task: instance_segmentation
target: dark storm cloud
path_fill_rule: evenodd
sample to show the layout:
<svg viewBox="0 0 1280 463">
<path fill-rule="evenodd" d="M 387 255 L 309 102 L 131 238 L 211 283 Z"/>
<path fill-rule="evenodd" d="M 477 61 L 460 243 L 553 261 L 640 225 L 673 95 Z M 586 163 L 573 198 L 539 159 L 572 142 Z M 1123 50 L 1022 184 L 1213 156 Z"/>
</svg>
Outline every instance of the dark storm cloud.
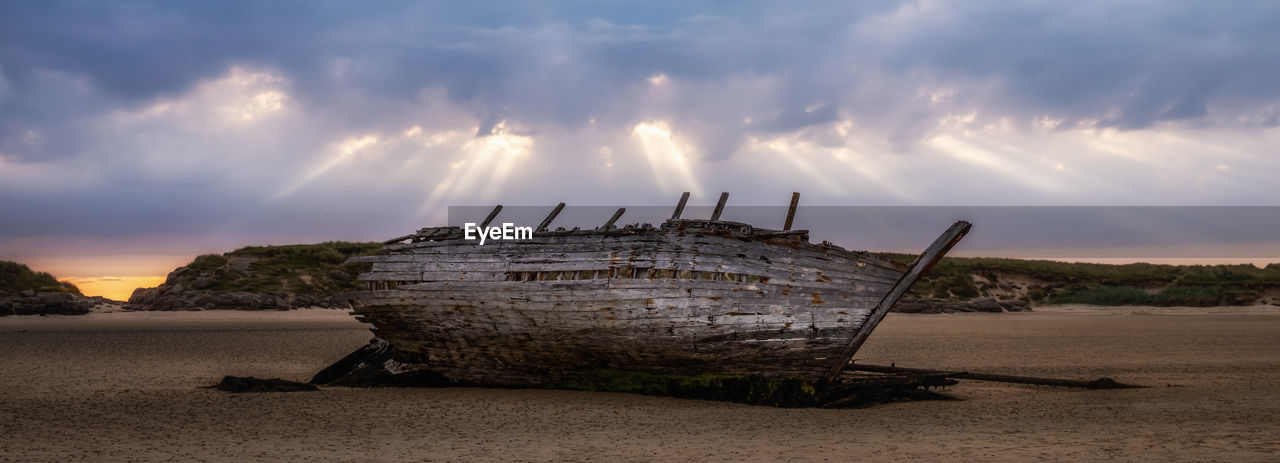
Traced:
<svg viewBox="0 0 1280 463">
<path fill-rule="evenodd" d="M 749 139 L 792 134 L 846 119 L 904 146 L 922 142 L 946 115 L 975 112 L 985 120 L 1049 118 L 1065 129 L 1082 123 L 1129 130 L 1169 121 L 1196 127 L 1275 127 L 1280 74 L 1280 4 L 1265 2 L 1074 2 L 1012 4 L 1008 2 L 906 3 L 895 2 L 755 3 L 471 2 L 6 2 L 0 3 L 0 167 L 74 161 L 93 165 L 74 188 L 23 190 L 0 184 L 0 237 L 63 233 L 114 238 L 144 231 L 183 233 L 225 225 L 229 221 L 275 220 L 311 230 L 325 225 L 354 231 L 365 219 L 404 215 L 432 184 L 384 195 L 415 200 L 369 201 L 381 181 L 273 204 L 268 200 L 288 178 L 267 174 L 307 169 L 328 155 L 325 148 L 357 133 L 397 134 L 436 115 L 474 121 L 476 135 L 490 135 L 503 122 L 517 135 L 568 134 L 561 146 L 586 127 L 625 140 L 639 122 L 662 120 L 698 147 L 697 158 L 729 166 Z M 272 133 L 238 138 L 187 129 L 180 115 L 115 129 L 101 121 L 111 114 L 131 113 L 190 95 L 205 83 L 225 78 L 233 67 L 280 76 L 279 89 L 306 119 Z M 607 143 L 543 154 L 544 164 L 582 164 Z M 710 171 L 697 179 L 711 186 L 733 184 L 736 178 Z M 205 160 L 193 168 L 148 168 L 186 158 Z M 217 149 L 249 153 L 219 165 Z M 434 159 L 430 172 L 447 171 L 447 160 Z M 987 177 L 971 174 L 964 181 L 990 185 Z M 334 210 L 353 225 L 334 225 Z M 951 197 L 940 194 L 920 201 L 947 202 Z M 834 137 L 828 133 L 812 135 L 815 144 Z M 640 202 L 666 198 L 650 191 Z M 451 107 L 431 99 L 438 91 Z"/>
<path fill-rule="evenodd" d="M 871 39 L 884 47 L 883 64 L 900 71 L 917 68 L 954 76 L 999 81 L 998 90 L 1006 93 L 995 110 L 1035 111 L 1072 118 L 1103 118 L 1105 124 L 1131 128 L 1144 127 L 1156 121 L 1205 117 L 1207 105 L 1218 104 L 1228 115 L 1251 99 L 1274 102 L 1279 94 L 1274 79 L 1280 75 L 1280 47 L 1275 47 L 1280 7 L 1273 3 L 1232 2 L 1067 4 L 1047 3 L 1016 7 L 965 2 L 943 15 L 928 15 L 913 24 L 919 31 L 896 38 Z M 1119 115 L 1107 115 L 1110 109 L 1119 109 Z"/>
<path fill-rule="evenodd" d="M 740 111 L 760 113 L 767 123 L 750 130 L 787 130 L 832 120 L 840 109 L 876 124 L 876 114 L 911 106 L 919 85 L 954 87 L 957 100 L 993 114 L 1040 115 L 1069 120 L 1100 119 L 1102 124 L 1136 129 L 1159 121 L 1205 118 L 1211 105 L 1228 117 L 1277 98 L 1280 63 L 1279 7 L 1272 3 L 1128 3 L 1021 4 L 972 2 L 939 5 L 878 3 L 856 9 L 837 2 L 794 9 L 775 3 L 628 5 L 591 2 L 474 4 L 401 2 L 373 4 L 310 2 L 6 2 L 0 15 L 0 68 L 15 97 L 5 98 L 6 140 L 24 125 L 47 125 L 72 109 L 57 107 L 34 111 L 22 95 L 45 69 L 86 77 L 107 104 L 130 105 L 181 92 L 238 64 L 274 69 L 293 79 L 302 99 L 322 106 L 336 86 L 389 96 L 406 96 L 427 87 L 443 87 L 454 101 L 469 104 L 481 119 L 517 118 L 575 126 L 602 114 L 627 88 L 658 72 L 695 85 L 714 86 L 735 75 L 772 76 L 782 81 L 766 94 L 744 95 L 759 102 Z M 707 120 L 714 114 L 735 122 L 751 114 L 725 114 L 725 108 L 698 100 L 699 108 L 683 108 L 689 119 Z M 896 95 L 860 95 L 875 80 L 888 80 L 903 89 Z M 329 72 L 335 59 L 350 60 L 354 68 L 339 80 Z M 615 107 L 619 122 L 631 123 L 629 111 Z M 819 114 L 803 111 L 804 106 L 826 103 Z M 892 124 L 921 124 L 909 114 Z"/>
</svg>

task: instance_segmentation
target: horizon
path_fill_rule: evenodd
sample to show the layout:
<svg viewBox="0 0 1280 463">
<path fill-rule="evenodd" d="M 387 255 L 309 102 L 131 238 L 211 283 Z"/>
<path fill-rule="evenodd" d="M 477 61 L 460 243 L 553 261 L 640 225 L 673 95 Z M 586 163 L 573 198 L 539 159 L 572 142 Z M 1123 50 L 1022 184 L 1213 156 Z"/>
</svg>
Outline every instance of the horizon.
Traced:
<svg viewBox="0 0 1280 463">
<path fill-rule="evenodd" d="M 167 274 L 157 275 L 117 276 L 113 275 L 88 277 L 70 275 L 64 276 L 45 268 L 40 268 L 24 262 L 17 262 L 28 266 L 32 271 L 49 273 L 60 281 L 69 282 L 76 285 L 84 296 L 99 296 L 118 301 L 127 301 L 134 290 L 158 286 L 165 281 Z M 1018 257 L 983 255 L 969 255 L 965 253 L 952 253 L 947 257 L 974 258 L 989 258 L 1054 261 L 1072 263 L 1090 263 L 1112 265 L 1122 265 L 1140 263 L 1159 265 L 1189 266 L 1196 265 L 1251 265 L 1258 268 L 1264 268 L 1270 264 L 1280 264 L 1280 258 L 1128 258 L 1106 257 L 1099 258 L 1077 257 Z M 193 255 L 188 257 L 183 257 L 180 263 L 173 265 L 170 270 L 190 263 L 197 256 Z"/>
<path fill-rule="evenodd" d="M 376 241 L 446 219 L 451 204 L 665 204 L 687 190 L 702 204 L 729 190 L 734 206 L 777 206 L 798 190 L 805 206 L 1277 206 L 1273 183 L 1280 171 L 1280 28 L 1280 5 L 1262 2 L 1160 4 L 1091 2 L 1048 4 L 897 2 L 807 4 L 804 9 L 770 2 L 621 5 L 565 2 L 482 5 L 391 3 L 378 8 L 315 2 L 184 4 L 140 1 L 103 4 L 0 3 L 0 182 L 0 257 L 120 293 L 128 280 L 153 281 L 199 254 L 225 252 L 247 243 Z M 1273 262 L 1280 244 L 1250 220 L 1250 239 L 1138 248 L 1119 232 L 1097 233 L 1058 247 L 987 247 L 974 252 L 1063 257 L 1227 259 Z"/>
</svg>

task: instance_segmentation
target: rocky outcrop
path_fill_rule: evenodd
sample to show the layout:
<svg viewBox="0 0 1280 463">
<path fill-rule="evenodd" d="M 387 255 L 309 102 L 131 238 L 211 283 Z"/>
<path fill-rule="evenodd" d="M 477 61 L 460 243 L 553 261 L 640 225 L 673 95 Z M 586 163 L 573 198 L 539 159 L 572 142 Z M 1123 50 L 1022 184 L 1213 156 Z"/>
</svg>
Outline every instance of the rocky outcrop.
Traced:
<svg viewBox="0 0 1280 463">
<path fill-rule="evenodd" d="M 59 281 L 49 273 L 33 271 L 25 265 L 14 262 L 0 261 L 0 316 L 13 315 L 78 315 L 87 314 L 97 306 L 114 303 L 101 297 L 85 297 L 72 283 Z"/>
<path fill-rule="evenodd" d="M 172 285 L 166 284 L 153 288 L 137 288 L 131 296 L 125 308 L 137 310 L 157 310 L 161 311 L 190 310 L 282 310 L 313 307 L 332 308 L 349 308 L 348 303 L 329 297 L 320 297 L 283 291 L 274 291 L 258 293 L 243 291 L 218 291 L 185 286 L 180 283 Z"/>
<path fill-rule="evenodd" d="M 23 290 L 18 295 L 10 296 L 0 296 L 0 316 L 11 315 L 80 315 L 87 314 L 100 305 L 113 304 L 111 300 L 99 296 L 88 297 L 77 294 L 62 292 L 39 292 L 32 290 Z"/>
<path fill-rule="evenodd" d="M 219 255 L 201 255 L 189 264 L 171 271 L 164 283 L 157 287 L 136 289 L 126 305 L 127 309 L 164 311 L 225 309 L 238 310 L 283 310 L 312 307 L 329 308 L 349 308 L 349 304 L 335 295 L 355 288 L 355 278 L 363 269 L 357 264 L 345 264 L 349 257 L 376 251 L 382 247 L 376 243 L 348 243 L 333 242 L 308 245 L 250 247 Z"/>
<path fill-rule="evenodd" d="M 1018 300 L 997 300 L 993 298 L 981 298 L 970 301 L 957 301 L 918 299 L 902 299 L 891 308 L 891 312 L 906 313 L 920 313 L 929 314 L 967 312 L 989 312 L 993 313 L 1006 312 L 1026 312 L 1032 310 L 1026 301 Z"/>
</svg>

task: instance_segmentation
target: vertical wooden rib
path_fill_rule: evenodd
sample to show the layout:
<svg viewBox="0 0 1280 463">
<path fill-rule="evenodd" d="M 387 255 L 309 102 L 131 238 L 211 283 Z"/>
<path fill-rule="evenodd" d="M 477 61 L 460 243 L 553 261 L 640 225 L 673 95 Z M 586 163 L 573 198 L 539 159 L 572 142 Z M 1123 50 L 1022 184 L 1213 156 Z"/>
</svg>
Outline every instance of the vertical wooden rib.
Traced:
<svg viewBox="0 0 1280 463">
<path fill-rule="evenodd" d="M 798 204 L 800 194 L 797 192 L 793 192 L 784 225 L 783 230 L 787 231 L 791 230 Z"/>
<path fill-rule="evenodd" d="M 541 222 L 536 230 L 537 232 L 541 232 L 547 230 L 549 226 L 552 222 L 565 207 L 565 203 L 561 202 L 553 209 L 545 219 Z"/>
<path fill-rule="evenodd" d="M 615 223 L 625 212 L 626 208 L 619 208 L 605 224 L 601 229 L 608 231 Z"/>
<path fill-rule="evenodd" d="M 497 205 L 490 213 L 483 222 L 480 226 L 480 228 L 484 228 L 488 226 L 496 217 L 501 210 L 503 205 Z"/>
<path fill-rule="evenodd" d="M 718 221 L 720 217 L 728 197 L 729 193 L 727 192 L 722 192 L 716 206 L 710 219 L 712 221 Z"/>
<path fill-rule="evenodd" d="M 681 197 L 671 217 L 671 220 L 675 220 L 679 219 L 682 213 L 689 198 L 690 194 L 689 192 L 684 192 Z"/>
</svg>

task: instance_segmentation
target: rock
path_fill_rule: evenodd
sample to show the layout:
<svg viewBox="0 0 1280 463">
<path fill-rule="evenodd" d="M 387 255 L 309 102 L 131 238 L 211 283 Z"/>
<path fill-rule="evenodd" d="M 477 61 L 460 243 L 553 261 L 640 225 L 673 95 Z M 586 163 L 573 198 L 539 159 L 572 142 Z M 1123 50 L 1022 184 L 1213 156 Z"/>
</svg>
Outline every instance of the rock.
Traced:
<svg viewBox="0 0 1280 463">
<path fill-rule="evenodd" d="M 285 297 L 278 295 L 266 295 L 262 300 L 260 307 L 267 309 L 287 309 L 290 307 Z"/>
<path fill-rule="evenodd" d="M 921 313 L 929 306 L 925 303 L 921 302 L 901 302 L 896 304 L 895 304 L 892 310 L 901 313 Z"/>
<path fill-rule="evenodd" d="M 253 293 L 243 292 L 228 293 L 226 297 L 231 300 L 230 308 L 241 309 L 256 309 L 261 307 L 263 302 L 264 297 Z"/>
<path fill-rule="evenodd" d="M 1026 301 L 1016 300 L 1009 300 L 1007 301 L 1002 301 L 1000 302 L 1003 307 L 1006 311 L 1013 312 L 1022 312 L 1031 311 L 1030 307 Z"/>
<path fill-rule="evenodd" d="M 35 292 L 32 296 L 19 297 L 15 299 L 0 298 L 0 315 L 81 315 L 89 313 L 98 303 L 97 299 L 69 293 L 49 292 Z"/>
<path fill-rule="evenodd" d="M 41 304 L 50 305 L 59 305 L 69 303 L 73 301 L 75 297 L 73 294 L 67 293 L 38 293 L 38 299 Z"/>
<path fill-rule="evenodd" d="M 982 312 L 991 312 L 998 313 L 1004 311 L 1003 305 L 992 298 L 983 298 L 974 301 L 972 303 L 976 310 Z"/>
<path fill-rule="evenodd" d="M 171 285 L 177 283 L 186 272 L 186 267 L 178 267 L 173 271 L 168 274 L 165 281 L 162 285 L 162 287 L 165 285 Z"/>
<path fill-rule="evenodd" d="M 291 306 L 294 308 L 305 308 L 312 307 L 318 305 L 318 301 L 314 298 L 310 296 L 306 295 L 298 295 L 292 299 Z"/>
<path fill-rule="evenodd" d="M 224 297 L 216 295 L 208 294 L 199 297 L 194 300 L 194 304 L 202 307 L 209 308 L 213 307 L 214 308 L 226 305 L 227 299 Z"/>
<path fill-rule="evenodd" d="M 345 300 L 333 300 L 331 296 L 357 288 L 354 276 L 367 265 L 349 267 L 327 256 L 335 250 L 333 245 L 326 243 L 313 246 L 324 251 L 325 258 L 314 258 L 304 250 L 310 245 L 297 245 L 295 249 L 278 253 L 246 248 L 244 253 L 237 251 L 225 254 L 199 256 L 189 265 L 174 269 L 162 284 L 154 288 L 136 290 L 130 297 L 126 308 L 137 310 L 189 310 L 193 309 L 278 310 L 311 307 L 341 308 L 349 306 Z M 378 250 L 382 246 L 374 243 L 359 243 L 336 251 L 347 257 Z"/>
<path fill-rule="evenodd" d="M 20 291 L 21 296 L 28 297 L 32 297 L 36 296 L 36 291 L 30 289 L 27 289 Z"/>
<path fill-rule="evenodd" d="M 154 302 L 156 291 L 157 293 L 157 288 L 136 288 L 129 298 L 127 302 L 131 304 L 144 305 L 148 305 Z"/>
<path fill-rule="evenodd" d="M 350 310 L 352 307 L 347 297 L 341 294 L 330 296 L 327 301 L 328 302 L 327 306 L 335 308 Z"/>
<path fill-rule="evenodd" d="M 255 392 L 280 392 L 313 391 L 319 390 L 316 385 L 274 378 L 268 379 L 261 379 L 250 377 L 225 376 L 218 384 L 206 387 L 222 391 L 242 393 Z"/>
</svg>

